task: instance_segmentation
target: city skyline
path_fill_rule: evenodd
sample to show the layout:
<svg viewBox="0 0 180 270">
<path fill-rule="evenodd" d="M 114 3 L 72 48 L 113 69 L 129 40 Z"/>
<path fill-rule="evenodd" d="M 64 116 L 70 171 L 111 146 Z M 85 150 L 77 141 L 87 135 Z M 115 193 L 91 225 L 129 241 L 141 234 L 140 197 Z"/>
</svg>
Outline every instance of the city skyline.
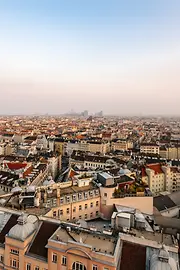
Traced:
<svg viewBox="0 0 180 270">
<path fill-rule="evenodd" d="M 1 101 L 0 114 L 32 114 L 36 112 L 40 114 L 61 114 L 68 111 L 72 108 L 76 111 L 80 112 L 86 109 L 90 112 L 97 112 L 103 110 L 104 114 L 123 115 L 180 115 L 178 104 L 180 97 L 180 81 L 179 77 L 180 65 L 180 21 L 179 16 L 180 2 L 175 0 L 171 2 L 165 0 L 141 1 L 91 1 L 37 1 L 18 1 L 7 0 L 0 3 L 0 13 L 1 37 L 0 44 L 0 85 Z"/>
</svg>

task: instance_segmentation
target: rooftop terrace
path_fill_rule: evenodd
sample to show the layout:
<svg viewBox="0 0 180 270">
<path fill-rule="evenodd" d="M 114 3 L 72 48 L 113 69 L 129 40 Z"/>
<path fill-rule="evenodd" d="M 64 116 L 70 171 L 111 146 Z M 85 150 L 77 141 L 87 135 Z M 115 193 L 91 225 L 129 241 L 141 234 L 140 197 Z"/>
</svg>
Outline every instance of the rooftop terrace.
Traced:
<svg viewBox="0 0 180 270">
<path fill-rule="evenodd" d="M 83 245 L 89 246 L 89 248 L 95 252 L 103 253 L 106 254 L 113 255 L 116 246 L 117 240 L 116 238 L 105 234 L 96 232 L 96 233 L 87 229 L 86 229 L 71 227 L 70 231 L 68 227 L 60 227 L 51 238 L 52 240 L 59 241 L 65 243 L 69 243 L 67 242 L 72 241 L 80 244 Z"/>
</svg>

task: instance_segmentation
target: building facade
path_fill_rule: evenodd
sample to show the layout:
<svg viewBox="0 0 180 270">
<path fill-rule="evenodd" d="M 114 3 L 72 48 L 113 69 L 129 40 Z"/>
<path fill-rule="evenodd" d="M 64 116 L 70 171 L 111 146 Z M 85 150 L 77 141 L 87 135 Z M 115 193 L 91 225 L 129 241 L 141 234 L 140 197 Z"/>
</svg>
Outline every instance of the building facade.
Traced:
<svg viewBox="0 0 180 270">
<path fill-rule="evenodd" d="M 95 232 L 88 229 L 84 229 L 74 225 L 56 222 L 50 219 L 43 218 L 39 219 L 34 216 L 28 216 L 23 213 L 20 217 L 18 213 L 9 214 L 3 214 L 1 216 L 1 220 L 5 223 L 0 235 L 0 269 L 38 270 L 45 270 L 49 269 L 54 270 L 62 269 L 83 270 L 89 269 L 96 270 L 115 270 L 119 266 L 120 260 L 120 238 L 100 232 Z M 4 221 L 6 215 L 8 215 L 8 222 Z"/>
<path fill-rule="evenodd" d="M 145 144 L 141 144 L 140 149 L 140 153 L 151 154 L 158 154 L 159 156 L 159 149 L 160 147 L 158 145 L 154 144 L 147 143 Z"/>
<path fill-rule="evenodd" d="M 148 184 L 149 187 L 152 193 L 155 194 L 166 191 L 171 192 L 179 191 L 180 189 L 180 169 L 177 167 L 172 167 L 168 165 L 162 165 L 158 163 L 159 164 L 152 164 L 146 165 L 146 167 L 142 169 L 142 181 Z"/>
</svg>

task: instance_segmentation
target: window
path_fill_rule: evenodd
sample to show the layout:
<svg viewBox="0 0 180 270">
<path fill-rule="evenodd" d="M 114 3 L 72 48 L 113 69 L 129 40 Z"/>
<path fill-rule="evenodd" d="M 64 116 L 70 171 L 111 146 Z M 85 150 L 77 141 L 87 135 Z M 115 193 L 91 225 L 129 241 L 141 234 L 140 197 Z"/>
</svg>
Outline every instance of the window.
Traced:
<svg viewBox="0 0 180 270">
<path fill-rule="evenodd" d="M 82 205 L 79 205 L 79 211 L 83 210 L 82 209 Z"/>
<path fill-rule="evenodd" d="M 4 259 L 3 255 L 0 255 L 0 262 L 3 262 L 4 260 Z"/>
<path fill-rule="evenodd" d="M 60 210 L 60 215 L 63 215 L 63 210 Z"/>
<path fill-rule="evenodd" d="M 56 217 L 56 211 L 53 211 L 53 217 Z"/>
<path fill-rule="evenodd" d="M 15 259 L 11 259 L 10 262 L 11 267 L 16 268 L 20 267 L 19 266 L 19 262 L 16 260 Z M 26 270 L 30 270 L 32 269 L 28 269 Z"/>
<path fill-rule="evenodd" d="M 66 209 L 67 214 L 69 214 L 69 208 Z"/>
<path fill-rule="evenodd" d="M 89 218 L 88 217 L 87 213 L 86 215 L 85 213 L 85 219 Z"/>
<path fill-rule="evenodd" d="M 33 270 L 39 270 L 40 269 L 39 266 L 35 266 L 35 269 Z"/>
<path fill-rule="evenodd" d="M 53 253 L 52 258 L 52 262 L 57 263 L 57 254 L 55 253 Z"/>
<path fill-rule="evenodd" d="M 31 270 L 31 264 L 28 263 L 26 266 L 26 270 Z"/>
<path fill-rule="evenodd" d="M 92 208 L 93 207 L 93 203 L 91 201 L 90 207 Z"/>
<path fill-rule="evenodd" d="M 96 201 L 96 206 L 98 206 L 99 205 L 99 201 Z"/>
<path fill-rule="evenodd" d="M 62 265 L 66 266 L 67 264 L 67 259 L 64 255 L 62 258 Z"/>
<path fill-rule="evenodd" d="M 107 197 L 107 193 L 104 193 L 104 197 Z"/>
<path fill-rule="evenodd" d="M 99 214 L 98 210 L 97 212 L 96 210 L 96 216 L 100 215 Z"/>
<path fill-rule="evenodd" d="M 76 201 L 76 195 L 73 195 L 73 201 Z"/>
<path fill-rule="evenodd" d="M 74 207 L 73 210 L 73 212 L 76 212 L 76 207 Z"/>
<path fill-rule="evenodd" d="M 98 270 L 98 269 L 97 265 L 93 265 L 92 270 Z"/>
<path fill-rule="evenodd" d="M 75 270 L 86 270 L 86 267 L 80 262 L 74 262 L 73 265 L 72 269 Z"/>
<path fill-rule="evenodd" d="M 70 202 L 70 197 L 68 195 L 66 198 L 67 202 Z"/>
<path fill-rule="evenodd" d="M 85 203 L 85 209 L 89 208 L 88 207 L 87 203 L 86 205 Z"/>
<path fill-rule="evenodd" d="M 83 218 L 81 217 L 83 216 L 79 216 L 79 219 Z"/>
<path fill-rule="evenodd" d="M 60 204 L 63 204 L 64 200 L 64 198 L 61 198 L 60 200 Z"/>
<path fill-rule="evenodd" d="M 88 197 L 88 193 L 86 191 L 84 194 L 84 198 L 87 199 Z"/>
<path fill-rule="evenodd" d="M 19 255 L 19 251 L 14 249 L 11 249 L 11 254 L 18 255 Z"/>
<path fill-rule="evenodd" d="M 90 216 L 91 219 L 93 217 L 93 213 L 91 213 Z"/>
<path fill-rule="evenodd" d="M 53 205 L 56 206 L 57 204 L 57 200 L 55 199 L 53 199 Z"/>
<path fill-rule="evenodd" d="M 82 199 L 82 193 L 79 193 L 78 197 L 79 195 L 79 199 Z"/>
</svg>

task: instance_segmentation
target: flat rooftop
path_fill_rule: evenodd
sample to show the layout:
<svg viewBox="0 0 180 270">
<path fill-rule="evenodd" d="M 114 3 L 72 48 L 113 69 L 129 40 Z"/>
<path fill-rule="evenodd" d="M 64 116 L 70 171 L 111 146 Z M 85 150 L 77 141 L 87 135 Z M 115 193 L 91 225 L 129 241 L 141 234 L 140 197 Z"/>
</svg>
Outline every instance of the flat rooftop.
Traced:
<svg viewBox="0 0 180 270">
<path fill-rule="evenodd" d="M 96 252 L 112 255 L 114 254 L 115 246 L 116 248 L 117 238 L 103 234 L 94 233 L 88 230 L 83 230 L 80 228 L 72 228 L 71 226 L 71 231 L 68 231 L 67 228 L 60 227 L 52 237 L 51 239 L 57 241 L 68 243 L 69 241 L 73 241 L 78 243 L 90 246 L 93 251 Z"/>
<path fill-rule="evenodd" d="M 113 178 L 113 176 L 106 172 L 101 172 L 103 173 L 99 173 L 99 175 L 106 179 Z"/>
<path fill-rule="evenodd" d="M 67 195 L 80 192 L 88 191 L 93 190 L 98 188 L 94 185 L 94 184 L 90 182 L 88 186 L 81 186 L 83 187 L 73 186 L 65 188 L 61 188 L 60 193 L 61 191 L 61 196 L 66 195 Z"/>
<path fill-rule="evenodd" d="M 172 241 L 172 236 L 168 234 L 163 234 L 163 238 L 162 237 L 162 234 L 157 232 L 153 232 L 152 234 L 152 232 L 144 231 L 137 230 L 132 228 L 131 231 L 136 237 L 142 238 L 148 240 L 155 241 L 159 243 L 161 243 L 163 239 L 163 243 L 168 246 L 174 246 L 173 239 Z"/>
</svg>

